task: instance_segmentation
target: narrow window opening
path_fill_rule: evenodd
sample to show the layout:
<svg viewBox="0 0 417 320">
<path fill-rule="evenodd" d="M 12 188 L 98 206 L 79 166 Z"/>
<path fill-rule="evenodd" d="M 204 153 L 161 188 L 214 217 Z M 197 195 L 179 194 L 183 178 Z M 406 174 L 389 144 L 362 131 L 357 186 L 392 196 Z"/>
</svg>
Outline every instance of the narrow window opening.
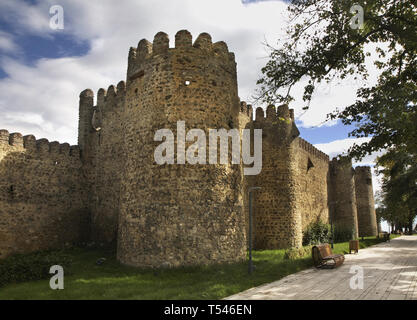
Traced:
<svg viewBox="0 0 417 320">
<path fill-rule="evenodd" d="M 15 195 L 15 189 L 14 185 L 11 185 L 9 188 L 9 194 L 11 199 L 14 199 Z"/>
</svg>

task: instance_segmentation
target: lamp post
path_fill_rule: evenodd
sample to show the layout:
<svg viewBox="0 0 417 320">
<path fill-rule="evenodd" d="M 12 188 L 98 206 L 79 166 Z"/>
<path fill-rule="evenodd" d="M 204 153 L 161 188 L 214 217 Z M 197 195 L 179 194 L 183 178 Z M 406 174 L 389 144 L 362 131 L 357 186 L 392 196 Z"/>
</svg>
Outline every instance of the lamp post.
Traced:
<svg viewBox="0 0 417 320">
<path fill-rule="evenodd" d="M 248 191 L 249 195 L 249 263 L 248 270 L 249 274 L 252 274 L 253 270 L 252 250 L 252 235 L 253 223 L 252 219 L 253 215 L 252 210 L 252 193 L 254 190 L 258 190 L 262 188 L 259 187 L 250 187 Z"/>
<path fill-rule="evenodd" d="M 333 220 L 331 220 L 331 248 L 334 249 L 334 235 L 333 224 Z"/>
<path fill-rule="evenodd" d="M 330 204 L 330 210 L 329 214 L 331 227 L 331 248 L 334 249 L 334 234 L 333 217 L 333 212 L 335 209 L 335 201 L 331 201 Z"/>
</svg>

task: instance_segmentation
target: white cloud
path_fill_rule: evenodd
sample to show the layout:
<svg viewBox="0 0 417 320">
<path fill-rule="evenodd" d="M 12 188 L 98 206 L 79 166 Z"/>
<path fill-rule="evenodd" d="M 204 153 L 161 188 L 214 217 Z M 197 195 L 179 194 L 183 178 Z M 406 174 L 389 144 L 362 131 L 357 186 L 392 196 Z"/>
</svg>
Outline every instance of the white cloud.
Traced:
<svg viewBox="0 0 417 320">
<path fill-rule="evenodd" d="M 36 34 L 40 35 L 48 33 L 53 31 L 49 27 L 49 8 L 52 4 L 52 1 L 43 1 L 36 5 L 32 5 L 22 0 L 2 0 L 0 3 L 0 10 L 2 13 L 2 17 L 14 28 L 15 32 L 27 34 Z"/>
<path fill-rule="evenodd" d="M 16 59 L 1 57 L 0 65 L 9 77 L 0 80 L 0 110 L 4 115 L 0 120 L 0 128 L 55 140 L 66 141 L 75 144 L 77 140 L 78 110 L 78 94 L 87 87 L 96 91 L 101 87 L 106 88 L 110 85 L 125 79 L 129 46 L 136 46 L 140 39 L 145 38 L 151 41 L 158 31 L 163 31 L 169 34 L 172 46 L 175 33 L 182 29 L 188 29 L 195 39 L 201 31 L 210 33 L 215 41 L 226 41 L 231 51 L 235 52 L 238 64 L 239 92 L 242 100 L 250 97 L 254 89 L 258 71 L 267 61 L 261 58 L 266 56 L 262 43 L 266 37 L 277 37 L 284 21 L 282 16 L 286 11 L 284 2 L 267 2 L 245 6 L 238 0 L 224 0 L 125 1 L 115 6 L 113 2 L 74 0 L 76 1 L 61 1 L 60 5 L 64 8 L 65 26 L 64 32 L 89 43 L 92 49 L 85 56 L 54 59 L 41 59 L 32 66 L 26 66 Z M 46 1 L 39 5 L 34 6 L 21 1 L 12 1 L 8 0 L 1 3 L 0 8 L 9 18 L 9 22 L 15 27 L 14 31 L 48 37 L 55 31 L 49 28 L 49 8 L 53 1 Z M 36 121 L 29 120 L 35 115 Z"/>
<path fill-rule="evenodd" d="M 347 139 L 337 140 L 327 143 L 317 144 L 313 145 L 320 150 L 328 154 L 331 159 L 341 154 L 346 154 L 349 148 L 355 144 L 359 145 L 370 140 L 370 138 L 349 138 Z M 375 159 L 380 156 L 385 152 L 380 150 L 379 152 L 375 152 L 370 155 L 365 156 L 362 160 L 358 161 L 353 161 L 353 166 L 372 166 L 372 174 L 374 194 L 381 189 L 381 184 L 380 177 L 376 175 L 375 163 Z"/>
<path fill-rule="evenodd" d="M 370 140 L 370 138 L 346 138 L 348 139 L 336 140 L 328 143 L 316 144 L 314 146 L 325 153 L 329 155 L 330 159 L 331 158 L 335 157 L 340 154 L 345 154 L 348 150 L 349 148 L 355 144 L 359 145 Z"/>
<path fill-rule="evenodd" d="M 210 33 L 215 41 L 225 41 L 231 51 L 235 53 L 237 62 L 239 93 L 241 100 L 250 101 L 256 87 L 256 81 L 260 75 L 260 70 L 267 61 L 268 54 L 263 43 L 275 44 L 284 37 L 283 29 L 287 20 L 287 4 L 283 1 L 267 1 L 245 4 L 238 0 L 179 0 L 171 1 L 161 0 L 145 1 L 133 0 L 116 3 L 109 1 L 64 0 L 59 3 L 64 8 L 65 27 L 63 31 L 50 30 L 49 25 L 49 8 L 57 2 L 50 0 L 41 2 L 41 4 L 31 5 L 21 0 L 3 0 L 0 5 L 0 9 L 15 29 L 15 33 L 34 34 L 45 37 L 62 32 L 81 41 L 87 41 L 92 49 L 84 56 L 54 59 L 41 59 L 32 66 L 23 65 L 20 61 L 2 57 L 0 64 L 9 77 L 0 81 L 0 110 L 4 116 L 0 120 L 0 127 L 13 131 L 19 130 L 24 134 L 33 134 L 53 140 L 67 141 L 75 144 L 77 140 L 78 108 L 78 94 L 86 88 L 91 88 L 95 93 L 101 87 L 107 88 L 111 84 L 116 84 L 125 78 L 129 46 L 136 46 L 140 39 L 145 38 L 151 41 L 158 31 L 164 31 L 169 34 L 172 46 L 175 33 L 182 29 L 188 29 L 195 39 L 201 31 Z M 309 111 L 300 118 L 302 127 L 320 124 L 338 103 L 345 105 L 355 97 L 354 84 L 349 80 L 330 92 L 326 89 L 319 92 Z M 294 105 L 296 115 L 301 115 L 301 103 L 297 100 Z M 36 125 L 27 118 L 34 114 L 38 115 Z M 302 96 L 301 91 L 295 95 Z"/>
<path fill-rule="evenodd" d="M 1 31 L 0 32 L 0 51 L 9 52 L 17 51 L 20 49 L 14 41 L 12 35 L 11 35 L 8 33 Z"/>
</svg>

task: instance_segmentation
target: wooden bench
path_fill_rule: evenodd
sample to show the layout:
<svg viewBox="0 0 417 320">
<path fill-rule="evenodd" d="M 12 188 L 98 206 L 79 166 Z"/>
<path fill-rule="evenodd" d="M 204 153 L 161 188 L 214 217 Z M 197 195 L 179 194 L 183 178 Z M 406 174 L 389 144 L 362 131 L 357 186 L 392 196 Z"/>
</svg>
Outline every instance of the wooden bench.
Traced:
<svg viewBox="0 0 417 320">
<path fill-rule="evenodd" d="M 320 244 L 322 245 L 317 245 L 312 247 L 312 254 L 313 260 L 315 267 L 320 268 L 334 268 L 339 266 L 342 265 L 345 259 L 343 254 L 333 254 L 329 244 Z"/>
</svg>

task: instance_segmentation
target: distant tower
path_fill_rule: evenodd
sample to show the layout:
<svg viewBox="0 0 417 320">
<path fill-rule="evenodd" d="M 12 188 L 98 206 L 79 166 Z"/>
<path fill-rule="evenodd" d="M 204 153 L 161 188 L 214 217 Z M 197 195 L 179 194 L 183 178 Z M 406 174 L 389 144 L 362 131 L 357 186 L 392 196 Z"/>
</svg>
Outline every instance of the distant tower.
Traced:
<svg viewBox="0 0 417 320">
<path fill-rule="evenodd" d="M 97 136 L 94 132 L 94 128 L 92 126 L 92 120 L 95 108 L 94 107 L 94 92 L 90 89 L 86 89 L 79 94 L 79 113 L 78 136 L 78 143 L 81 153 L 82 169 L 85 179 L 84 183 L 87 191 L 87 203 L 90 213 L 90 220 L 91 218 L 91 212 L 95 205 L 96 195 L 94 191 L 96 176 L 95 172 L 97 145 Z"/>
<path fill-rule="evenodd" d="M 256 110 L 256 118 L 253 124 L 254 129 L 262 129 L 262 172 L 253 178 L 254 185 L 262 188 L 254 194 L 254 247 L 258 249 L 273 249 L 293 247 L 298 247 L 302 245 L 302 222 L 301 213 L 296 206 L 296 180 L 297 165 L 295 159 L 296 138 L 300 135 L 294 123 L 293 112 L 285 104 L 277 108 L 268 105 L 265 118 L 263 109 L 259 107 Z"/>
<path fill-rule="evenodd" d="M 330 197 L 329 201 L 330 215 L 330 219 L 333 223 L 336 229 L 352 232 L 352 236 L 357 239 L 358 235 L 358 225 L 357 212 L 355 188 L 354 172 L 351 160 L 344 158 L 337 160 L 335 157 L 330 163 L 330 176 L 329 191 Z"/>
<path fill-rule="evenodd" d="M 126 99 L 125 114 L 121 117 L 125 127 L 124 148 L 126 155 L 121 190 L 117 257 L 123 263 L 136 266 L 150 267 L 190 265 L 240 261 L 246 258 L 245 224 L 240 191 L 242 184 L 240 165 L 186 164 L 173 164 L 157 165 L 154 159 L 154 151 L 161 142 L 154 141 L 155 132 L 160 129 L 171 129 L 177 138 L 177 121 L 185 121 L 185 130 L 196 128 L 204 130 L 208 138 L 208 129 L 238 128 L 239 122 L 240 103 L 237 92 L 236 64 L 233 53 L 229 52 L 225 42 L 212 43 L 210 35 L 203 33 L 192 44 L 192 35 L 184 29 L 175 35 L 175 48 L 169 48 L 169 37 L 160 31 L 155 37 L 153 43 L 141 39 L 137 48 L 130 48 L 126 86 Z M 183 146 L 175 141 L 175 160 L 181 162 L 178 155 Z M 185 148 L 192 143 L 187 141 Z"/>
<path fill-rule="evenodd" d="M 357 206 L 358 222 L 359 236 L 373 236 L 377 235 L 377 225 L 374 201 L 371 168 L 368 166 L 361 167 L 355 167 L 355 185 Z"/>
</svg>

